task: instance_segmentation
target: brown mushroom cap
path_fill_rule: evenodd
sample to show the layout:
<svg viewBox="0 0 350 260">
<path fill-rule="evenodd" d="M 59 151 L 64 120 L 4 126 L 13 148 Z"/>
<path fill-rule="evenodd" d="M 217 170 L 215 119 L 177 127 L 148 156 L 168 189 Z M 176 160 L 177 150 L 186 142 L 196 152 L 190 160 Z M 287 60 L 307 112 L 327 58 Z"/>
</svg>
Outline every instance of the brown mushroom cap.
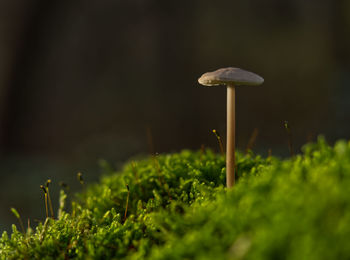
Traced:
<svg viewBox="0 0 350 260">
<path fill-rule="evenodd" d="M 240 69 L 240 68 L 229 67 L 227 68 L 222 68 L 212 72 L 208 72 L 202 75 L 198 80 L 199 83 L 206 86 L 229 85 L 240 86 L 238 85 L 254 86 L 261 85 L 264 81 L 264 79 L 258 75 L 254 73 Z"/>
</svg>

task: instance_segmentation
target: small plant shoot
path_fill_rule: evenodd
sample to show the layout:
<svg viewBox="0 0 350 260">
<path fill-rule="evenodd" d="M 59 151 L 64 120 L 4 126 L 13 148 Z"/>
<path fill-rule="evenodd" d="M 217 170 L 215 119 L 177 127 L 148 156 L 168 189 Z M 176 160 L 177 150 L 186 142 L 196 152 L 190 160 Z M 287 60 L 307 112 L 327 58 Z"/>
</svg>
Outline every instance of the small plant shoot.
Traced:
<svg viewBox="0 0 350 260">
<path fill-rule="evenodd" d="M 46 218 L 50 217 L 49 216 L 48 211 L 48 202 L 47 189 L 42 185 L 40 185 L 40 187 L 44 193 L 44 198 L 45 208 Z"/>
<path fill-rule="evenodd" d="M 216 137 L 219 144 L 221 154 L 224 156 L 225 154 L 223 145 L 221 137 L 219 133 L 216 129 L 213 129 L 212 131 Z"/>
</svg>

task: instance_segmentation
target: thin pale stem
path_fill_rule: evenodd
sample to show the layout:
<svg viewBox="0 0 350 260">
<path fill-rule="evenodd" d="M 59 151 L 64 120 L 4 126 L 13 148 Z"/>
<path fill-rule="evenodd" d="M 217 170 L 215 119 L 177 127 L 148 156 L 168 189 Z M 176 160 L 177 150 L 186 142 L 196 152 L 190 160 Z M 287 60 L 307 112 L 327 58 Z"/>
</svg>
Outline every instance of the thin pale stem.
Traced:
<svg viewBox="0 0 350 260">
<path fill-rule="evenodd" d="M 226 157 L 226 178 L 227 188 L 230 188 L 234 186 L 235 182 L 235 89 L 234 85 L 228 85 L 227 88 L 227 134 Z"/>
<path fill-rule="evenodd" d="M 47 193 L 44 194 L 45 204 L 46 214 L 46 218 L 48 218 L 49 217 L 48 212 L 48 202 Z"/>
<path fill-rule="evenodd" d="M 49 207 L 51 215 L 51 218 L 54 219 L 54 215 L 53 208 L 50 195 L 48 186 L 47 189 L 47 194 Z"/>
</svg>

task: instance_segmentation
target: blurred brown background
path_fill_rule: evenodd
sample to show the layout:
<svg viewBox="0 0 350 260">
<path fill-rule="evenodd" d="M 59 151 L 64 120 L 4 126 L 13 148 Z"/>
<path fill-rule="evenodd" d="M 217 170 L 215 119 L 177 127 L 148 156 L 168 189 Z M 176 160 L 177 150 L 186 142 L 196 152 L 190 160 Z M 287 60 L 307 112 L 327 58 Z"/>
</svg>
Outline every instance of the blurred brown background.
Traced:
<svg viewBox="0 0 350 260">
<path fill-rule="evenodd" d="M 226 97 L 225 88 L 205 88 L 198 85 L 197 79 L 202 73 L 228 66 L 237 66 L 257 73 L 265 78 L 264 86 L 255 88 L 241 88 L 237 90 L 237 146 L 244 149 L 255 127 L 260 131 L 253 151 L 265 154 L 270 147 L 277 156 L 289 155 L 283 120 L 289 120 L 296 150 L 300 150 L 301 145 L 321 134 L 325 134 L 328 141 L 350 137 L 350 59 L 350 1 L 344 0 L 264 0 L 235 1 L 185 0 L 172 1 L 150 0 L 49 1 L 39 0 L 18 1 L 2 0 L 0 4 L 0 230 L 9 229 L 9 224 L 17 221 L 8 208 L 16 207 L 24 219 L 43 219 L 45 215 L 42 193 L 38 186 L 49 178 L 53 180 L 52 192 L 53 202 L 57 202 L 58 182 L 62 180 L 68 183 L 72 190 L 79 188 L 76 179 L 76 171 L 82 171 L 87 183 L 95 181 L 100 177 L 98 162 L 102 157 L 117 169 L 129 157 L 148 153 L 146 130 L 148 126 L 152 129 L 155 151 L 160 152 L 174 152 L 185 148 L 198 149 L 202 143 L 217 150 L 217 143 L 210 129 L 217 128 L 224 136 Z"/>
</svg>

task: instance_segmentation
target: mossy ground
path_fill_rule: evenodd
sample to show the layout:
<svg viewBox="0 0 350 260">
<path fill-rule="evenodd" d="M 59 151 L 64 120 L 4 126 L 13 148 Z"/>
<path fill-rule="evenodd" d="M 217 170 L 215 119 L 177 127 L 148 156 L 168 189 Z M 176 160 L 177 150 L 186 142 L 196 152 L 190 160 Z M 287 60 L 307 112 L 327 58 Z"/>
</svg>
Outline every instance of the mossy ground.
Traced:
<svg viewBox="0 0 350 260">
<path fill-rule="evenodd" d="M 105 175 L 99 183 L 87 186 L 83 192 L 79 194 L 72 204 L 70 212 L 66 212 L 64 203 L 66 195 L 62 189 L 59 215 L 55 220 L 48 219 L 34 230 L 18 231 L 14 224 L 10 237 L 5 231 L 0 239 L 0 251 L 1 259 L 205 259 L 350 259 L 350 240 L 350 143 L 343 141 L 337 142 L 334 147 L 329 147 L 321 137 L 317 143 L 305 145 L 303 154 L 287 160 L 280 160 L 274 157 L 264 158 L 251 154 L 237 154 L 237 185 L 229 192 L 225 187 L 225 159 L 209 150 L 196 152 L 186 151 L 176 154 L 163 155 L 134 162 L 127 163 L 121 172 L 114 172 L 105 167 Z M 127 200 L 128 204 L 126 219 L 125 215 Z"/>
</svg>

